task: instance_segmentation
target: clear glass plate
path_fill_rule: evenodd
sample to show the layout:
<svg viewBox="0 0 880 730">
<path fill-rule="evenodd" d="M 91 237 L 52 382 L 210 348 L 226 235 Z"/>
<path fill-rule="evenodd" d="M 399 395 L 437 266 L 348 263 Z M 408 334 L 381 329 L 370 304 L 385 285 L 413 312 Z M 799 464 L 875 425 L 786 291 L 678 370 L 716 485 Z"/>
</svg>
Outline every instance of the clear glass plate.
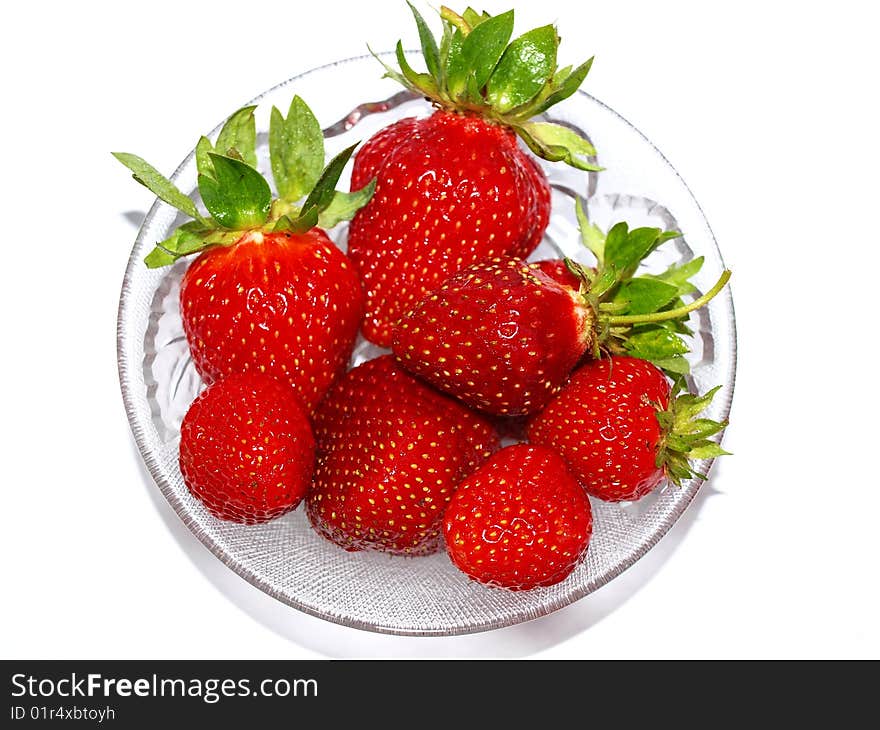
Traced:
<svg viewBox="0 0 880 730">
<path fill-rule="evenodd" d="M 151 208 L 138 235 L 124 278 L 118 317 L 118 361 L 123 397 L 137 445 L 159 489 L 192 532 L 228 567 L 270 595 L 301 611 L 352 627 L 406 635 L 453 635 L 502 627 L 545 615 L 589 594 L 631 566 L 667 532 L 699 491 L 701 480 L 687 481 L 682 488 L 662 487 L 636 504 L 607 504 L 593 499 L 595 530 L 586 559 L 562 584 L 519 594 L 480 586 L 457 571 L 443 553 L 425 558 L 400 558 L 378 553 L 347 553 L 315 534 L 301 509 L 262 526 L 242 526 L 214 519 L 186 490 L 177 463 L 180 419 L 202 386 L 189 357 L 178 309 L 179 282 L 188 260 L 164 270 L 147 270 L 141 259 L 180 221 L 175 210 L 158 200 Z M 639 131 L 599 101 L 581 92 L 549 111 L 548 118 L 583 130 L 596 146 L 604 172 L 589 175 L 558 164 L 544 164 L 553 189 L 553 213 L 547 233 L 533 259 L 568 255 L 590 263 L 590 254 L 580 246 L 574 213 L 574 196 L 584 197 L 590 218 L 604 228 L 619 220 L 683 231 L 684 237 L 670 242 L 649 258 L 651 270 L 702 254 L 707 260 L 695 283 L 705 292 L 724 269 L 721 255 L 705 217 L 682 179 L 657 149 Z M 329 156 L 398 119 L 430 114 L 431 106 L 384 79 L 377 61 L 363 56 L 315 69 L 277 86 L 256 99 L 260 166 L 268 171 L 266 130 L 272 104 L 286 111 L 294 93 L 306 99 L 324 125 Z M 721 421 L 729 412 L 735 374 L 735 320 L 729 287 L 693 317 L 692 386 L 702 392 L 720 383 L 725 384 L 707 415 Z M 172 177 L 184 192 L 196 194 L 196 163 L 190 153 Z M 384 352 L 361 339 L 356 347 L 354 365 Z M 343 223 L 330 234 L 345 251 L 347 230 Z M 711 462 L 696 465 L 705 474 Z M 350 167 L 339 186 L 346 186 Z"/>
</svg>

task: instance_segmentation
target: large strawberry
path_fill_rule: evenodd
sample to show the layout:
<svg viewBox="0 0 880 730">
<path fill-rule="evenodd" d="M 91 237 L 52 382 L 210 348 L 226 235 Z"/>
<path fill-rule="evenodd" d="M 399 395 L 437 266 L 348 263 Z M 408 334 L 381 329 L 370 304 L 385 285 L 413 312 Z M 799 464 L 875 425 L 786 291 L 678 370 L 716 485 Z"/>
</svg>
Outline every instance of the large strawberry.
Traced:
<svg viewBox="0 0 880 730">
<path fill-rule="evenodd" d="M 718 387 L 703 396 L 681 393 L 681 378 L 672 390 L 664 373 L 650 362 L 627 356 L 615 356 L 589 362 L 574 372 L 569 382 L 545 409 L 531 419 L 527 431 L 530 441 L 555 449 L 565 458 L 572 472 L 587 492 L 606 501 L 637 500 L 650 492 L 666 478 L 677 484 L 687 478 L 699 476 L 691 467 L 690 460 L 710 458 L 728 453 L 708 438 L 721 431 L 727 424 L 697 417 L 709 405 Z"/>
<path fill-rule="evenodd" d="M 523 415 L 537 412 L 553 397 L 585 354 L 628 353 L 652 360 L 671 371 L 685 372 L 687 346 L 679 334 L 687 331 L 684 322 L 689 312 L 707 303 L 727 282 L 727 271 L 707 294 L 686 305 L 679 298 L 693 289 L 686 279 L 699 268 L 702 260 L 671 268 L 659 276 L 633 276 L 640 260 L 671 236 L 653 228 L 629 229 L 624 222 L 613 227 L 604 241 L 597 270 L 571 265 L 584 282 L 579 291 L 559 283 L 540 269 L 517 258 L 495 259 L 474 264 L 455 274 L 400 320 L 393 333 L 393 352 L 405 368 L 472 407 L 498 415 Z"/>
<path fill-rule="evenodd" d="M 365 336 L 374 342 L 387 347 L 394 324 L 414 304 L 453 273 L 477 261 L 505 255 L 527 257 L 540 241 L 549 220 L 550 192 L 544 172 L 519 144 L 521 138 L 538 156 L 588 170 L 598 169 L 590 160 L 596 154 L 591 144 L 567 127 L 531 119 L 574 93 L 587 75 L 592 59 L 575 69 L 556 69 L 559 38 L 553 25 L 537 28 L 509 42 L 513 31 L 513 11 L 492 17 L 468 9 L 462 16 L 442 8 L 443 36 L 439 46 L 419 13 L 413 8 L 428 73 L 416 73 L 409 65 L 399 42 L 396 50 L 400 72 L 386 66 L 387 75 L 435 103 L 436 109 L 428 118 L 400 120 L 372 137 L 357 155 L 352 178 L 352 191 L 377 178 L 376 196 L 354 218 L 349 230 L 349 254 L 362 276 L 366 291 Z"/>
<path fill-rule="evenodd" d="M 307 499 L 308 516 L 318 532 L 348 551 L 370 549 L 405 555 L 423 555 L 439 550 L 442 515 L 458 483 L 475 469 L 498 447 L 497 437 L 490 424 L 455 401 L 431 389 L 402 370 L 390 356 L 383 356 L 353 369 L 330 389 L 316 412 L 314 424 L 318 445 L 318 460 L 313 487 Z"/>
<path fill-rule="evenodd" d="M 267 376 L 255 374 L 229 376 L 210 386 L 192 403 L 182 422 L 179 461 L 184 481 L 190 491 L 218 518 L 249 524 L 264 522 L 289 512 L 301 502 L 310 484 L 314 466 L 314 440 L 307 413 L 298 397 L 288 386 Z"/>
<path fill-rule="evenodd" d="M 228 119 L 214 145 L 203 136 L 196 149 L 199 191 L 210 216 L 203 215 L 194 202 L 143 160 L 127 153 L 116 154 L 141 183 L 194 220 L 177 228 L 167 240 L 160 242 L 144 261 L 150 267 L 167 266 L 183 256 L 200 253 L 184 276 L 180 296 L 182 321 L 195 367 L 206 383 L 237 372 L 261 372 L 292 384 L 310 410 L 347 364 L 363 313 L 363 292 L 354 268 L 323 230 L 352 215 L 372 194 L 372 184 L 351 195 L 333 190 L 353 147 L 338 155 L 324 170 L 323 134 L 314 116 L 302 100 L 295 97 L 286 118 L 274 107 L 272 113 L 269 139 L 271 166 L 279 197 L 273 200 L 268 181 L 256 170 L 254 107 L 244 108 Z"/>
<path fill-rule="evenodd" d="M 462 483 L 452 499 L 444 519 L 444 533 L 448 554 L 455 565 L 472 578 L 488 585 L 518 590 L 525 590 L 558 583 L 571 573 L 587 550 L 592 531 L 592 514 L 588 497 L 569 471 L 561 457 L 547 447 L 519 444 L 500 450 L 484 465 Z"/>
</svg>

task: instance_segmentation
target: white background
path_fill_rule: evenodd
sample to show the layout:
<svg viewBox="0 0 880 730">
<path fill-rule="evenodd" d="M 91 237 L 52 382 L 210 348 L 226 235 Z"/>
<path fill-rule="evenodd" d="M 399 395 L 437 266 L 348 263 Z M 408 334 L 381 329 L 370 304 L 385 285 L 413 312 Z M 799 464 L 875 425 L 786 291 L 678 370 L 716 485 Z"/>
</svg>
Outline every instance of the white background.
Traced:
<svg viewBox="0 0 880 730">
<path fill-rule="evenodd" d="M 2 69 L 2 227 L 2 349 L 0 553 L 4 566 L 0 654 L 5 658 L 646 657 L 880 657 L 878 569 L 877 287 L 873 280 L 878 244 L 878 114 L 874 105 L 880 61 L 867 2 L 520 2 L 518 29 L 558 20 L 566 63 L 598 57 L 584 88 L 638 126 L 676 166 L 702 206 L 733 272 L 739 339 L 739 367 L 732 419 L 724 444 L 737 455 L 720 460 L 697 500 L 670 534 L 634 568 L 591 596 L 552 616 L 508 629 L 463 638 L 396 638 L 347 629 L 300 614 L 263 595 L 222 566 L 184 528 L 141 466 L 122 407 L 115 362 L 115 319 L 120 283 L 139 219 L 153 200 L 110 156 L 110 150 L 136 151 L 169 175 L 202 134 L 259 92 L 312 67 L 373 48 L 387 50 L 401 34 L 410 48 L 417 40 L 404 2 L 153 2 L 16 3 L 5 10 Z M 485 8 L 499 13 L 508 3 L 492 1 Z"/>
</svg>

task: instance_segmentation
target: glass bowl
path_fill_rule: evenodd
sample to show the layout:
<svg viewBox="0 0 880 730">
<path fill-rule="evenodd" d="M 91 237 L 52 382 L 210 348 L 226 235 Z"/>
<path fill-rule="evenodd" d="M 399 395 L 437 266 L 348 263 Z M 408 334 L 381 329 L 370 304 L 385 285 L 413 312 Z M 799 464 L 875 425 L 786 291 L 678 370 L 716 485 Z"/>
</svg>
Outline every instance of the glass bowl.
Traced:
<svg viewBox="0 0 880 730">
<path fill-rule="evenodd" d="M 347 553 L 314 533 L 301 508 L 265 525 L 243 526 L 214 519 L 186 489 L 177 462 L 180 421 L 202 385 L 189 357 L 179 313 L 179 285 L 188 260 L 158 271 L 145 268 L 142 257 L 180 221 L 176 211 L 157 199 L 138 233 L 124 278 L 118 317 L 118 360 L 122 392 L 130 425 L 142 456 L 159 489 L 189 529 L 228 567 L 273 597 L 301 611 L 350 627 L 406 635 L 452 635 L 503 627 L 545 615 L 593 592 L 636 562 L 672 527 L 699 490 L 703 480 L 689 480 L 680 488 L 666 486 L 633 504 L 609 504 L 593 499 L 594 533 L 586 559 L 566 580 L 552 587 L 516 593 L 479 586 L 454 568 L 444 553 L 424 558 L 401 558 L 373 552 Z M 637 129 L 595 98 L 580 92 L 548 112 L 547 118 L 581 129 L 595 144 L 604 172 L 586 174 L 559 164 L 543 164 L 553 189 L 553 213 L 545 238 L 532 259 L 567 255 L 590 263 L 590 254 L 580 245 L 574 213 L 574 196 L 583 197 L 590 219 L 605 229 L 618 220 L 684 231 L 684 236 L 668 243 L 648 259 L 649 270 L 702 254 L 706 263 L 694 282 L 702 292 L 710 288 L 725 266 L 707 221 L 684 182 L 664 157 Z M 324 126 L 329 156 L 400 118 L 430 114 L 430 105 L 383 78 L 379 63 L 365 55 L 305 72 L 256 98 L 260 169 L 268 170 L 266 130 L 272 104 L 286 110 L 294 93 L 306 99 Z M 692 387 L 702 392 L 724 383 L 707 416 L 722 421 L 729 413 L 735 374 L 735 320 L 729 287 L 693 316 Z M 182 191 L 196 195 L 196 164 L 191 153 L 171 177 Z M 356 346 L 353 365 L 385 352 L 361 339 Z M 345 251 L 347 228 L 341 223 L 330 235 Z M 696 468 L 706 474 L 711 462 L 698 463 Z M 339 187 L 347 186 L 350 164 Z"/>
</svg>

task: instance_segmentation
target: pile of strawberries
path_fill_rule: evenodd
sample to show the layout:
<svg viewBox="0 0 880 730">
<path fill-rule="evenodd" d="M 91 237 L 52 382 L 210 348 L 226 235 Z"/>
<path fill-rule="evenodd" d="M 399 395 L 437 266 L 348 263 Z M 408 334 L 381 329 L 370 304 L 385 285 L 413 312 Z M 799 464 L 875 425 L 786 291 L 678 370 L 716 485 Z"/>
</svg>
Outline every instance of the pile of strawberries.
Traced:
<svg viewBox="0 0 880 730">
<path fill-rule="evenodd" d="M 180 310 L 193 362 L 207 387 L 192 404 L 181 426 L 180 466 L 187 487 L 216 518 L 251 524 L 277 518 L 303 503 L 314 530 L 347 551 L 378 550 L 401 556 L 428 555 L 444 548 L 461 571 L 487 585 L 519 590 L 554 584 L 569 575 L 587 551 L 592 529 L 590 497 L 611 501 L 637 500 L 668 479 L 676 484 L 695 475 L 690 462 L 725 453 L 711 438 L 727 425 L 699 417 L 715 391 L 701 396 L 685 392 L 687 317 L 726 285 L 728 271 L 709 292 L 687 303 L 701 258 L 671 268 L 659 275 L 637 274 L 641 261 L 677 233 L 619 224 L 600 232 L 577 206 L 583 244 L 596 256 L 594 268 L 566 260 L 526 262 L 547 229 L 551 206 L 548 180 L 532 155 L 594 171 L 594 147 L 567 127 L 535 119 L 575 92 L 588 73 L 592 59 L 577 68 L 557 68 L 558 35 L 552 25 L 532 30 L 512 40 L 513 11 L 496 16 L 443 9 L 440 43 L 414 8 L 427 72 L 413 71 L 398 43 L 398 68 L 385 73 L 434 103 L 431 116 L 399 120 L 370 138 L 355 155 L 350 193 L 334 189 L 355 148 L 340 153 L 325 166 L 324 137 L 314 114 L 298 96 L 285 115 L 273 107 L 268 139 L 273 186 L 257 169 L 254 106 L 241 109 L 227 121 L 214 144 L 203 136 L 196 147 L 199 192 L 205 212 L 139 156 L 116 154 L 139 181 L 190 218 L 144 259 L 151 268 L 196 254 L 181 285 Z M 348 369 L 357 332 L 391 353 Z M 347 256 L 324 232 L 350 219 Z"/>
</svg>

